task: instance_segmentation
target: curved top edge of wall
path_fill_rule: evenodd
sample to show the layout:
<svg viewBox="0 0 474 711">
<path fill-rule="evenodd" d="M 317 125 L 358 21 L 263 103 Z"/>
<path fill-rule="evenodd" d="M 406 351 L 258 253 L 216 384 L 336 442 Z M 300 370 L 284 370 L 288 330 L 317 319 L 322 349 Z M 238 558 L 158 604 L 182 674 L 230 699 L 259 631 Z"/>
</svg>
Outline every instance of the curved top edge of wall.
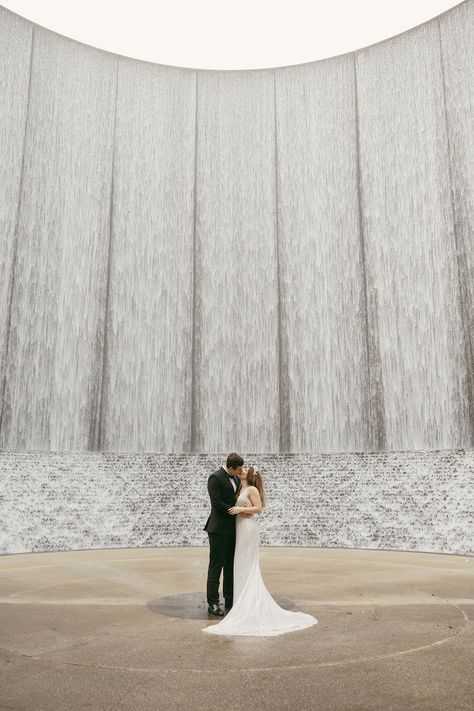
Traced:
<svg viewBox="0 0 474 711">
<path fill-rule="evenodd" d="M 319 59 L 301 63 L 261 68 L 229 69 L 216 69 L 193 67 L 186 67 L 153 62 L 113 52 L 85 43 L 52 30 L 21 15 L 0 4 L 0 10 L 15 16 L 29 25 L 71 42 L 78 44 L 105 55 L 143 64 L 167 69 L 180 70 L 184 72 L 196 72 L 224 74 L 262 73 L 295 68 L 320 64 L 326 62 L 358 55 L 384 44 L 388 44 L 401 37 L 418 31 L 422 28 L 438 21 L 447 15 L 458 12 L 462 7 L 474 2 L 474 0 L 463 0 L 457 4 L 432 18 L 426 21 L 392 36 L 366 46 L 347 52 Z"/>
</svg>

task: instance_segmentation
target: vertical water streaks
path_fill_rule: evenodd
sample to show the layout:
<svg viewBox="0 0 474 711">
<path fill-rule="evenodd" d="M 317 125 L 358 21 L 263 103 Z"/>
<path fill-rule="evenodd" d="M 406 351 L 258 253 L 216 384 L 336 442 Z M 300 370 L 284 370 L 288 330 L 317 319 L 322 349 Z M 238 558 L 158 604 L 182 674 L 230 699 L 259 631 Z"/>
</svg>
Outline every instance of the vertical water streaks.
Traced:
<svg viewBox="0 0 474 711">
<path fill-rule="evenodd" d="M 354 54 L 294 67 L 244 72 L 198 72 L 122 59 L 55 35 L 0 9 L 0 87 L 4 109 L 0 116 L 0 228 L 4 246 L 0 254 L 0 447 L 15 449 L 109 449 L 133 451 L 200 452 L 226 450 L 299 452 L 468 447 L 474 445 L 474 91 L 474 2 L 469 2 L 416 29 Z"/>
<path fill-rule="evenodd" d="M 466 415 L 470 422 L 466 424 L 465 446 L 474 446 L 474 238 L 474 131 L 474 31 L 474 3 L 467 3 L 442 16 L 437 22 L 439 39 L 443 87 L 443 97 L 446 128 L 448 161 L 451 195 L 451 211 L 458 273 L 459 303 L 464 336 Z"/>
<path fill-rule="evenodd" d="M 115 60 L 112 56 L 61 37 L 41 28 L 35 28 L 35 37 L 18 228 L 18 254 L 12 298 L 11 334 L 6 372 L 11 416 L 3 423 L 8 435 L 6 445 L 13 448 L 64 449 L 85 449 L 89 443 L 89 409 L 95 395 L 95 386 L 91 371 L 95 363 L 95 341 L 103 287 L 101 277 L 105 253 L 103 237 L 107 221 L 107 199 L 109 188 L 110 100 L 113 89 Z"/>
<path fill-rule="evenodd" d="M 275 268 L 275 203 L 274 96 L 273 72 L 206 72 L 199 76 L 199 135 L 197 165 L 197 213 L 199 336 L 196 358 L 199 368 L 197 403 L 199 415 L 199 436 L 196 445 L 200 452 L 231 450 L 278 451 L 280 440 L 277 337 L 277 286 Z"/>
<path fill-rule="evenodd" d="M 194 452 L 198 451 L 199 437 L 199 415 L 198 402 L 199 372 L 198 351 L 200 339 L 198 298 L 198 280 L 197 263 L 198 257 L 197 252 L 198 248 L 197 239 L 197 179 L 198 139 L 198 126 L 199 72 L 195 72 L 195 136 L 194 169 L 193 208 L 193 241 L 192 250 L 193 256 L 192 279 L 192 312 L 191 316 L 192 322 L 191 351 L 191 398 L 190 421 L 190 432 L 189 445 L 185 444 L 186 451 Z"/>
<path fill-rule="evenodd" d="M 186 70 L 121 60 L 118 84 L 113 193 L 112 244 L 110 263 L 105 390 L 102 418 L 102 448 L 116 451 L 183 452 L 189 444 L 191 397 L 191 371 L 193 238 L 193 201 L 195 138 L 195 74 Z"/>
<path fill-rule="evenodd" d="M 109 316 L 111 259 L 113 238 L 114 177 L 116 128 L 119 70 L 121 58 L 116 57 L 114 113 L 111 147 L 111 163 L 109 209 L 108 220 L 108 240 L 105 291 L 105 300 L 102 327 L 97 330 L 97 352 L 101 352 L 101 358 L 97 361 L 100 365 L 100 376 L 97 381 L 95 408 L 91 408 L 91 414 L 89 436 L 89 449 L 101 451 L 105 450 L 105 418 L 104 414 L 106 410 L 107 382 L 108 340 Z"/>
<path fill-rule="evenodd" d="M 383 380 L 378 333 L 378 316 L 377 295 L 367 262 L 364 231 L 363 196 L 363 188 L 360 169 L 360 141 L 357 73 L 357 52 L 353 56 L 356 155 L 358 226 L 360 245 L 360 257 L 363 292 L 363 305 L 365 316 L 365 323 L 367 374 L 366 401 L 365 409 L 367 421 L 367 443 L 366 448 L 373 450 L 383 450 L 386 446 L 386 441 Z"/>
<path fill-rule="evenodd" d="M 289 379 L 288 364 L 288 347 L 283 319 L 282 302 L 282 291 L 283 287 L 280 263 L 279 211 L 278 172 L 278 131 L 277 122 L 278 118 L 276 88 L 276 72 L 274 69 L 273 73 L 274 95 L 274 130 L 275 152 L 275 225 L 276 247 L 277 300 L 278 336 L 277 349 L 278 353 L 279 393 L 279 415 L 280 429 L 279 452 L 291 452 L 290 410 Z"/>
<path fill-rule="evenodd" d="M 278 126 L 278 175 L 280 279 L 282 326 L 286 340 L 288 371 L 290 449 L 294 452 L 359 450 L 367 447 L 365 400 L 367 370 L 365 322 L 358 227 L 358 208 L 356 178 L 353 68 L 351 58 L 343 57 L 336 60 L 276 70 Z"/>
<path fill-rule="evenodd" d="M 24 174 L 25 146 L 31 86 L 32 65 L 34 48 L 34 26 L 21 20 L 0 8 L 1 23 L 0 28 L 0 77 L 2 112 L 0 127 L 2 154 L 0 164 L 0 222 L 2 246 L 0 253 L 0 407 L 0 447 L 7 447 L 8 433 L 4 424 L 5 420 L 11 422 L 10 398 L 7 380 L 7 369 L 12 323 L 11 324 L 12 306 L 18 248 L 18 229 L 23 178 Z"/>
<path fill-rule="evenodd" d="M 357 53 L 357 86 L 360 146 L 360 170 L 364 199 L 364 232 L 366 263 L 373 282 L 368 291 L 368 309 L 372 287 L 377 296 L 377 322 L 383 384 L 387 449 L 442 448 L 466 444 L 463 382 L 465 364 L 458 298 L 457 272 L 452 232 L 449 177 L 446 156 L 446 137 L 437 24 L 430 22 L 412 31 Z"/>
</svg>

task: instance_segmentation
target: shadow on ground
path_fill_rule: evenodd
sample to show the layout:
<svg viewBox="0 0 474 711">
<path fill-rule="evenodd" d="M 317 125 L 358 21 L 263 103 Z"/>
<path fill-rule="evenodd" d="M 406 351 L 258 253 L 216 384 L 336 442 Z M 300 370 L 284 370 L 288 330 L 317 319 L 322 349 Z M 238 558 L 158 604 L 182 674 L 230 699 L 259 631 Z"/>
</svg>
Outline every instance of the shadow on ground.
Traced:
<svg viewBox="0 0 474 711">
<path fill-rule="evenodd" d="M 166 596 L 148 602 L 146 606 L 150 611 L 156 614 L 177 618 L 188 619 L 208 619 L 207 604 L 205 593 L 199 592 L 192 592 Z M 273 596 L 276 602 L 283 608 L 289 610 L 293 608 L 294 604 L 290 599 Z"/>
</svg>

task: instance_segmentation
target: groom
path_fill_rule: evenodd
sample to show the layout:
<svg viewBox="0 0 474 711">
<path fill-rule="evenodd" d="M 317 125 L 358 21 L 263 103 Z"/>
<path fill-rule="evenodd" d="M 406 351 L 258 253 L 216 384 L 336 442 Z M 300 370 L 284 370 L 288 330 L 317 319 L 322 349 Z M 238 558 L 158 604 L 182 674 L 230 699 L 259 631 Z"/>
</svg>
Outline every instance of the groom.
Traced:
<svg viewBox="0 0 474 711">
<path fill-rule="evenodd" d="M 233 568 L 235 544 L 236 517 L 228 513 L 228 509 L 235 505 L 235 495 L 240 482 L 239 475 L 242 471 L 244 461 L 241 456 L 236 453 L 230 453 L 227 458 L 226 464 L 209 476 L 208 483 L 208 491 L 211 503 L 211 512 L 204 529 L 208 533 L 210 549 L 207 583 L 207 598 L 209 614 L 223 618 L 224 614 L 219 605 L 219 579 L 223 569 L 223 590 L 225 601 L 225 609 L 229 610 L 233 603 Z"/>
</svg>

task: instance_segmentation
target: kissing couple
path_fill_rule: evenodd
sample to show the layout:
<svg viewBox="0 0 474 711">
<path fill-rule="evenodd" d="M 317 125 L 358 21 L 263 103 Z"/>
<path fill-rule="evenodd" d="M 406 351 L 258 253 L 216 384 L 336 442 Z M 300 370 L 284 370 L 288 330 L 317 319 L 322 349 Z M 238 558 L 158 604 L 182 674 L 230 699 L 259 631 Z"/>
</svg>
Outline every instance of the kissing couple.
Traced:
<svg viewBox="0 0 474 711">
<path fill-rule="evenodd" d="M 272 636 L 309 627 L 317 623 L 317 619 L 306 613 L 285 610 L 276 603 L 265 586 L 261 573 L 259 557 L 259 547 L 260 543 L 258 518 L 265 504 L 265 493 L 261 473 L 255 465 L 244 469 L 244 459 L 236 453 L 230 453 L 225 464 L 208 478 L 208 491 L 212 510 L 203 529 L 208 533 L 210 550 L 207 583 L 208 612 L 210 616 L 224 618 L 215 624 L 203 628 L 202 632 L 219 635 Z M 219 579 L 223 570 L 223 591 L 227 615 L 219 606 Z"/>
</svg>

